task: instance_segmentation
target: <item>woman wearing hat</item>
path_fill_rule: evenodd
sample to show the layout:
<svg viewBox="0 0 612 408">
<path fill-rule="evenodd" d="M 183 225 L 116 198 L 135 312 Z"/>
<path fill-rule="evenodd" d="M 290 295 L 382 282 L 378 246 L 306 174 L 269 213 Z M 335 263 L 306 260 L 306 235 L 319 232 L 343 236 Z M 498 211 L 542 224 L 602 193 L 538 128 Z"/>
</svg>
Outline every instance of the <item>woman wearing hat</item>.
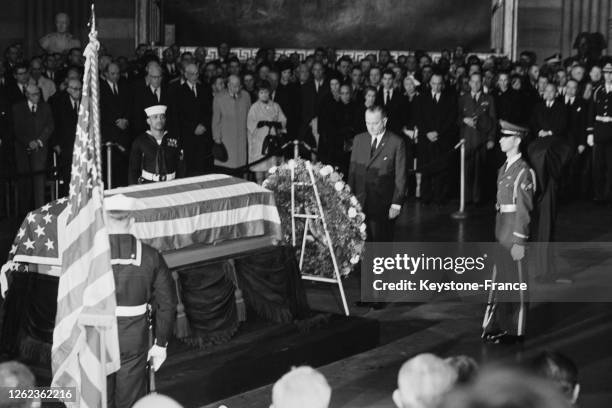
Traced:
<svg viewBox="0 0 612 408">
<path fill-rule="evenodd" d="M 259 160 L 268 155 L 273 155 L 265 160 L 251 166 L 250 170 L 254 172 L 258 183 L 262 183 L 266 176 L 267 171 L 272 167 L 278 164 L 279 156 L 279 152 L 275 152 L 275 147 L 279 145 L 280 133 L 285 132 L 287 120 L 279 105 L 270 99 L 271 87 L 269 81 L 261 81 L 258 87 L 258 99 L 250 108 L 247 119 L 248 143 L 248 162 L 251 163 Z"/>
</svg>

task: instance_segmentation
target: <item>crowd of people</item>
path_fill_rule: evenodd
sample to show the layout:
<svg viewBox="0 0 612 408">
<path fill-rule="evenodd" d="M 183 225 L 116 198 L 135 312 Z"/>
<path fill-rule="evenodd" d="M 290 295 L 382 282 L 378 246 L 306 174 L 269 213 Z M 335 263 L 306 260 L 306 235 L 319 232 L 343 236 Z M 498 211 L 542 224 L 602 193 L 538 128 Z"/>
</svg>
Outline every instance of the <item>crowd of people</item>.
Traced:
<svg viewBox="0 0 612 408">
<path fill-rule="evenodd" d="M 398 408 L 558 408 L 577 406 L 580 390 L 580 386 L 577 367 L 571 359 L 557 351 L 543 351 L 531 360 L 520 365 L 489 365 L 482 367 L 471 357 L 464 355 L 442 358 L 430 353 L 419 354 L 406 361 L 399 370 L 395 389 L 389 397 Z M 326 408 L 330 406 L 333 391 L 324 375 L 319 371 L 307 365 L 293 368 L 272 385 L 270 408 Z M 0 364 L 0 385 L 6 389 L 13 388 L 26 389 L 36 385 L 35 378 L 25 365 L 13 361 Z M 181 408 L 180 404 L 171 398 L 161 394 L 148 394 L 135 403 L 133 408 Z M 34 399 L 22 399 L 20 407 L 34 407 L 41 402 Z M 17 406 L 3 393 L 0 406 Z M 223 404 L 220 408 L 229 408 Z"/>
<path fill-rule="evenodd" d="M 499 119 L 530 128 L 530 140 L 550 136 L 564 143 L 567 153 L 559 176 L 563 196 L 589 198 L 604 203 L 612 198 L 612 134 L 607 102 L 612 86 L 612 62 L 552 57 L 539 66 L 533 53 L 523 52 L 518 61 L 492 55 L 485 58 L 466 54 L 462 47 L 444 51 L 434 60 L 426 51 L 394 56 L 386 49 L 357 61 L 330 48 L 319 48 L 302 59 L 297 53 L 278 56 L 274 49 L 260 49 L 255 57 L 240 61 L 227 44 L 220 44 L 213 60 L 202 46 L 189 53 L 176 44 L 163 50 L 161 57 L 147 45 L 138 45 L 133 59 L 108 54 L 103 45 L 99 53 L 101 130 L 104 152 L 112 150 L 112 187 L 138 182 L 143 165 L 137 154 L 130 154 L 135 140 L 150 129 L 145 109 L 158 104 L 167 107 L 163 132 L 177 142 L 183 167 L 175 176 L 190 176 L 222 171 L 215 164 L 242 177 L 252 172 L 259 183 L 283 155 L 278 138 L 302 140 L 312 151 L 302 150 L 302 154 L 333 165 L 347 175 L 354 136 L 367 130 L 363 113 L 374 105 L 385 108 L 388 129 L 405 140 L 408 192 L 428 203 L 445 204 L 456 192 L 458 169 L 453 148 L 459 140 L 464 140 L 467 154 L 466 179 L 466 202 L 477 204 L 495 199 L 495 172 L 505 159 L 497 144 Z M 66 193 L 82 85 L 83 56 L 80 47 L 64 53 L 45 53 L 26 59 L 19 43 L 6 48 L 0 74 L 0 135 L 5 175 L 35 173 L 20 184 L 20 209 L 25 210 L 45 203 L 45 171 L 56 161 Z M 214 147 L 223 143 L 228 156 L 215 162 Z"/>
</svg>

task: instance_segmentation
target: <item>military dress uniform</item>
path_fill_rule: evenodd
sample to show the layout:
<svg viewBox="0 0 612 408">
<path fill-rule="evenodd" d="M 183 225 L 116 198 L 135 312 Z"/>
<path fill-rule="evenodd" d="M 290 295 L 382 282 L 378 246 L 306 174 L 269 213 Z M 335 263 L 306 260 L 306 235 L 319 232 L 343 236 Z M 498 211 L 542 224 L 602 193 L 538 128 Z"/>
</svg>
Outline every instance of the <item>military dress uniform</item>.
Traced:
<svg viewBox="0 0 612 408">
<path fill-rule="evenodd" d="M 612 87 L 608 87 L 604 84 L 595 90 L 590 106 L 589 113 L 589 122 L 586 133 L 593 136 L 592 163 L 592 171 L 594 199 L 597 201 L 612 201 Z M 604 72 L 607 70 L 612 70 L 612 64 L 607 63 L 604 68 Z"/>
<path fill-rule="evenodd" d="M 140 398 L 146 394 L 147 376 L 146 377 L 147 352 L 150 348 L 147 312 L 147 305 L 151 305 L 153 318 L 155 345 L 166 347 L 173 330 L 177 301 L 173 280 L 166 264 L 160 253 L 129 234 L 114 234 L 109 236 L 111 251 L 111 261 L 116 287 L 117 314 L 121 368 L 107 377 L 108 407 L 130 407 Z"/>
<path fill-rule="evenodd" d="M 172 180 L 183 175 L 182 153 L 177 139 L 172 137 L 165 133 L 160 144 L 148 131 L 137 138 L 133 143 L 130 155 L 128 181 L 130 185 Z"/>
<path fill-rule="evenodd" d="M 517 262 L 512 259 L 510 251 L 514 244 L 525 245 L 529 237 L 531 217 L 535 187 L 535 174 L 519 153 L 507 161 L 499 170 L 497 181 L 497 191 L 495 235 L 498 246 L 495 256 L 495 272 L 492 280 L 496 282 L 507 282 L 520 283 L 527 282 L 527 278 L 522 270 L 524 259 Z M 504 299 L 504 294 L 493 292 L 492 301 L 487 310 L 483 324 L 483 337 L 495 335 L 523 336 L 525 328 L 527 303 L 526 294 L 522 292 L 518 295 L 514 293 Z M 518 303 L 512 301 L 518 297 Z"/>
</svg>

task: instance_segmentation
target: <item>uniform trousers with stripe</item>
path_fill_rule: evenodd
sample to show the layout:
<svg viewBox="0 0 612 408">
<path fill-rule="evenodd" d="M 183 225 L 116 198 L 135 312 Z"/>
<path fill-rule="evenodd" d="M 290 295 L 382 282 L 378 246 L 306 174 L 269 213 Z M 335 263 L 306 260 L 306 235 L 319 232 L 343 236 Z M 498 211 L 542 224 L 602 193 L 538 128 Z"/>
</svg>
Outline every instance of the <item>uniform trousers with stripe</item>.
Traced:
<svg viewBox="0 0 612 408">
<path fill-rule="evenodd" d="M 524 335 L 528 302 L 527 293 L 524 293 L 522 299 L 518 291 L 507 292 L 499 291 L 494 291 L 493 303 L 494 301 L 493 311 L 490 320 L 485 326 L 484 332 L 492 334 L 503 331 L 510 335 Z M 519 283 L 528 282 L 525 258 L 521 261 L 522 274 L 519 274 L 517 262 L 512 259 L 510 252 L 513 245 L 513 235 L 516 213 L 498 213 L 496 219 L 496 229 L 495 233 L 498 244 L 495 256 L 496 275 L 495 282 L 504 282 Z"/>
</svg>

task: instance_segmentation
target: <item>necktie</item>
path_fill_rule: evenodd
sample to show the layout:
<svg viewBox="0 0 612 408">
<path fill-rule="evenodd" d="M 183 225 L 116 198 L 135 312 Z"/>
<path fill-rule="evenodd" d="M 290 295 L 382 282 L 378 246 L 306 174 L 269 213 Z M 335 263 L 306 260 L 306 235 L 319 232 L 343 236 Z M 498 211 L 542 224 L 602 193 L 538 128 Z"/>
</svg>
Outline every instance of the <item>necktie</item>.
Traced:
<svg viewBox="0 0 612 408">
<path fill-rule="evenodd" d="M 387 90 L 385 90 L 384 106 L 385 105 L 387 105 L 389 98 L 389 91 Z"/>
<path fill-rule="evenodd" d="M 377 147 L 377 138 L 374 138 L 371 145 L 370 156 L 371 159 L 373 157 Z"/>
<path fill-rule="evenodd" d="M 73 101 L 73 107 L 74 113 L 78 115 L 78 105 L 77 101 Z"/>
<path fill-rule="evenodd" d="M 118 92 L 117 89 L 116 84 L 113 83 L 112 86 L 113 95 L 117 96 Z"/>
<path fill-rule="evenodd" d="M 20 85 L 21 91 L 22 94 L 25 95 L 26 95 L 26 89 L 25 85 Z"/>
<path fill-rule="evenodd" d="M 473 99 L 476 104 L 478 101 L 477 94 L 473 94 Z"/>
<path fill-rule="evenodd" d="M 433 97 L 435 103 L 438 103 L 438 94 L 434 94 Z"/>
<path fill-rule="evenodd" d="M 197 99 L 197 94 L 196 87 L 194 85 L 190 85 L 192 91 L 195 98 L 196 97 Z"/>
<path fill-rule="evenodd" d="M 158 90 L 160 89 L 158 88 L 154 88 L 153 91 L 153 93 L 158 103 L 159 103 L 160 100 Z"/>
<path fill-rule="evenodd" d="M 36 113 L 36 105 L 31 105 L 31 111 L 33 115 Z"/>
</svg>

